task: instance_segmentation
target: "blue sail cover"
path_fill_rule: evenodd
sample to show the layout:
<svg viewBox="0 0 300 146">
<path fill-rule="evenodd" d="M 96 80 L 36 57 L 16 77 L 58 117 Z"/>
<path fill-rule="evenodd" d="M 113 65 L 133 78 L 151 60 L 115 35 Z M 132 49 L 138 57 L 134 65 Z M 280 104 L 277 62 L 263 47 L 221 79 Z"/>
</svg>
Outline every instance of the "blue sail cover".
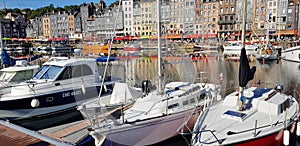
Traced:
<svg viewBox="0 0 300 146">
<path fill-rule="evenodd" d="M 1 56 L 1 60 L 2 64 L 7 66 L 11 66 L 16 64 L 16 60 L 12 58 L 7 54 L 6 50 L 3 49 L 1 53 L 2 53 Z"/>
<path fill-rule="evenodd" d="M 98 57 L 96 60 L 96 62 L 106 62 L 108 57 L 109 56 L 100 56 L 102 57 Z M 113 61 L 120 60 L 118 58 L 110 56 L 108 61 Z"/>
</svg>

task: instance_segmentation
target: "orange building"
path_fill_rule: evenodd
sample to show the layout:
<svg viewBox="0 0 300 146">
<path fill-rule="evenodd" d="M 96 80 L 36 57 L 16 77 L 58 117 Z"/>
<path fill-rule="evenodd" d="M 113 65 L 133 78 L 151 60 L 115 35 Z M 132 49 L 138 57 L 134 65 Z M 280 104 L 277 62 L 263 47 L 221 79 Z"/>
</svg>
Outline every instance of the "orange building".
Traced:
<svg viewBox="0 0 300 146">
<path fill-rule="evenodd" d="M 50 19 L 49 15 L 45 15 L 42 19 L 42 21 L 43 25 L 42 23 L 43 29 L 43 37 L 45 38 L 49 38 L 50 36 Z"/>
</svg>

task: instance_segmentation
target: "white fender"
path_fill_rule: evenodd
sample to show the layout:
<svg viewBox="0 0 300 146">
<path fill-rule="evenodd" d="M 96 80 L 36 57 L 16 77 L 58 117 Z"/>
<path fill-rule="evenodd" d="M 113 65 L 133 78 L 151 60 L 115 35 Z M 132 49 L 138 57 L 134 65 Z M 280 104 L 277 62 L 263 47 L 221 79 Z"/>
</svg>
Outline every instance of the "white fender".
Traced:
<svg viewBox="0 0 300 146">
<path fill-rule="evenodd" d="M 283 144 L 287 146 L 288 145 L 289 145 L 290 134 L 288 130 L 284 130 L 283 140 Z"/>
<path fill-rule="evenodd" d="M 31 106 L 34 107 L 38 107 L 40 103 L 38 99 L 33 99 L 31 102 Z"/>
<path fill-rule="evenodd" d="M 101 146 L 105 139 L 105 136 L 102 135 L 94 131 L 90 131 L 89 133 L 95 140 L 95 146 Z"/>
<path fill-rule="evenodd" d="M 86 90 L 84 84 L 82 84 L 81 90 L 82 88 L 82 93 L 85 94 L 86 92 Z"/>
<path fill-rule="evenodd" d="M 300 136 L 300 122 L 297 123 L 296 131 L 296 135 L 299 136 Z"/>
</svg>

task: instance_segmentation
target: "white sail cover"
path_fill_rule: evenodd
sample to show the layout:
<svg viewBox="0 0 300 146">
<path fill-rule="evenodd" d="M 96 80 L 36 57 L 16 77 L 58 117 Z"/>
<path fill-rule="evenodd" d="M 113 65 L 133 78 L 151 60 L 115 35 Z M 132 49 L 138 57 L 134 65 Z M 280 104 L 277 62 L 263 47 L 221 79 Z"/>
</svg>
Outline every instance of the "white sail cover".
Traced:
<svg viewBox="0 0 300 146">
<path fill-rule="evenodd" d="M 142 96 L 142 92 L 141 89 L 138 89 L 131 86 L 126 83 L 122 83 L 116 82 L 118 83 L 115 83 L 114 87 L 110 100 L 110 104 L 126 103 L 126 102 L 130 100 L 134 100 Z"/>
</svg>

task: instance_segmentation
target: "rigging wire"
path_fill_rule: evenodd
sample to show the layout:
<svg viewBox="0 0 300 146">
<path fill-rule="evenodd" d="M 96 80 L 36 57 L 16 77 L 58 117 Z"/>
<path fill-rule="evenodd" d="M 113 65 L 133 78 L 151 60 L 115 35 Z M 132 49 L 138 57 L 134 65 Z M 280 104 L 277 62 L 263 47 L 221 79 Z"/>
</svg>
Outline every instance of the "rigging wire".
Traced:
<svg viewBox="0 0 300 146">
<path fill-rule="evenodd" d="M 117 20 L 119 16 L 121 7 L 120 8 L 121 4 L 121 0 L 119 0 L 119 2 L 116 12 L 117 10 L 117 15 L 118 16 L 114 17 L 114 21 L 113 34 L 110 40 L 109 45 L 108 52 L 108 56 L 107 58 L 105 67 L 102 80 L 100 90 L 98 96 L 98 101 L 97 103 L 100 107 L 100 100 L 101 102 L 100 98 L 101 94 L 104 84 L 104 82 L 106 75 L 107 70 L 109 63 L 110 56 L 111 52 L 111 48 L 113 44 L 113 40 L 116 35 L 116 32 Z"/>
</svg>

